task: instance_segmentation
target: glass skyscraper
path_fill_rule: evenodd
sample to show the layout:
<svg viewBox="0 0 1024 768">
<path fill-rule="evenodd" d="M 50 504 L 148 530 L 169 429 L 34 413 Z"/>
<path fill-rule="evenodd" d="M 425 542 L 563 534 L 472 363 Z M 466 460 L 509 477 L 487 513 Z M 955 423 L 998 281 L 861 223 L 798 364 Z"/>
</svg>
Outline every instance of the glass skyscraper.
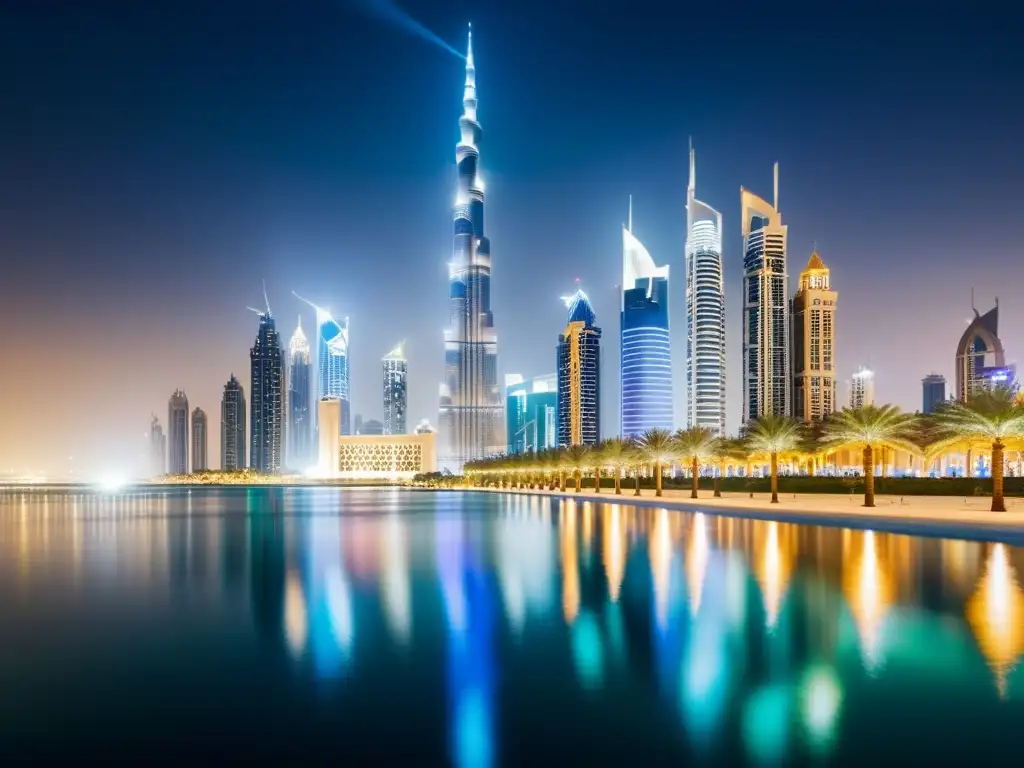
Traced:
<svg viewBox="0 0 1024 768">
<path fill-rule="evenodd" d="M 939 374 L 932 373 L 922 379 L 923 400 L 922 411 L 925 414 L 930 414 L 935 412 L 939 406 L 943 404 L 946 400 L 946 381 L 945 377 Z"/>
<path fill-rule="evenodd" d="M 557 447 L 557 407 L 558 403 L 557 378 L 555 374 L 538 377 L 528 381 L 518 374 L 509 374 L 505 376 L 506 394 L 506 412 L 507 452 L 511 454 L 536 453 L 540 451 Z"/>
<path fill-rule="evenodd" d="M 250 351 L 251 370 L 250 437 L 250 467 L 264 473 L 277 473 L 281 470 L 283 457 L 284 407 L 284 367 L 280 342 L 275 322 L 268 307 L 266 311 L 259 313 L 260 321 L 257 337 Z"/>
<path fill-rule="evenodd" d="M 246 403 L 244 389 L 233 373 L 224 387 L 221 404 L 221 469 L 225 471 L 237 471 L 246 467 Z"/>
<path fill-rule="evenodd" d="M 491 261 L 490 244 L 484 229 L 484 185 L 479 173 L 479 144 L 481 128 L 477 118 L 477 100 L 471 32 L 467 55 L 462 117 L 459 121 L 461 135 L 456 150 L 458 185 L 454 210 L 453 254 L 449 266 L 449 299 L 450 323 L 445 332 L 445 376 L 439 391 L 439 467 L 458 473 L 467 461 L 503 451 L 506 443 L 502 434 L 502 407 L 497 375 L 497 342 L 490 302 Z"/>
<path fill-rule="evenodd" d="M 638 436 L 653 428 L 672 430 L 674 425 L 673 392 L 668 298 L 669 284 L 669 266 L 657 266 L 647 250 L 632 232 L 632 205 L 630 201 L 629 225 L 623 228 L 623 289 L 620 320 L 621 336 L 621 397 L 620 402 L 621 432 L 624 437 Z"/>
<path fill-rule="evenodd" d="M 189 405 L 187 397 L 182 390 L 176 390 L 169 400 L 168 409 L 168 456 L 167 473 L 172 474 L 186 475 L 189 470 Z"/>
<path fill-rule="evenodd" d="M 210 468 L 208 458 L 208 421 L 206 413 L 201 409 L 197 407 L 192 411 L 191 419 L 192 441 L 192 472 L 204 471 Z"/>
<path fill-rule="evenodd" d="M 574 296 L 567 298 L 568 322 L 564 332 L 560 335 L 557 350 L 558 401 L 558 446 L 595 445 L 600 441 L 600 346 L 601 330 L 595 326 L 596 317 L 586 293 L 578 289 Z"/>
<path fill-rule="evenodd" d="M 743 424 L 767 414 L 785 416 L 791 413 L 791 380 L 789 360 L 789 337 L 790 329 L 787 260 L 787 228 L 778 209 L 778 162 L 774 166 L 774 192 L 773 205 L 741 187 L 741 202 L 744 263 L 743 298 Z"/>
<path fill-rule="evenodd" d="M 340 399 L 341 403 L 341 434 L 346 435 L 352 434 L 349 377 L 349 317 L 344 317 L 339 321 L 335 320 L 327 309 L 322 308 L 293 292 L 296 297 L 313 308 L 316 312 L 317 332 L 317 400 L 327 397 Z"/>
<path fill-rule="evenodd" d="M 383 397 L 384 413 L 383 434 L 390 435 L 404 435 L 407 431 L 406 417 L 407 411 L 407 379 L 408 367 L 404 352 L 404 344 L 400 344 L 382 359 L 383 371 Z"/>
<path fill-rule="evenodd" d="M 695 154 L 691 145 L 689 178 L 687 198 L 686 279 L 687 331 L 686 362 L 686 422 L 688 427 L 707 427 L 720 436 L 725 436 L 726 401 L 725 390 L 725 306 L 722 255 L 722 218 L 721 213 L 695 198 Z"/>
<path fill-rule="evenodd" d="M 312 414 L 310 405 L 311 393 L 311 371 L 310 346 L 302 328 L 300 315 L 297 327 L 290 340 L 287 379 L 288 392 L 287 413 L 287 441 L 286 462 L 289 468 L 295 470 L 305 470 L 315 463 L 313 440 Z"/>
</svg>

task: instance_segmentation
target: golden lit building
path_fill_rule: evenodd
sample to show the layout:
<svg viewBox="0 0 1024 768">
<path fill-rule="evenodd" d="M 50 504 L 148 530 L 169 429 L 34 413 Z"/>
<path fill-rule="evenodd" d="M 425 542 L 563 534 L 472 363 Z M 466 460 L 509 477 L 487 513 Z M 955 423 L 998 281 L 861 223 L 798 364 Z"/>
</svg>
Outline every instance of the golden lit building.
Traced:
<svg viewBox="0 0 1024 768">
<path fill-rule="evenodd" d="M 800 274 L 800 286 L 792 301 L 791 312 L 792 326 L 791 330 L 793 370 L 793 416 L 800 421 L 810 422 L 822 419 L 837 409 L 837 384 L 835 372 L 835 312 L 838 293 L 830 287 L 830 272 L 821 259 L 818 252 L 814 250 L 805 270 Z"/>
<path fill-rule="evenodd" d="M 338 438 L 337 465 L 330 475 L 348 479 L 410 479 L 417 474 L 437 471 L 436 442 L 436 433 L 405 435 L 362 435 L 342 436 Z"/>
</svg>

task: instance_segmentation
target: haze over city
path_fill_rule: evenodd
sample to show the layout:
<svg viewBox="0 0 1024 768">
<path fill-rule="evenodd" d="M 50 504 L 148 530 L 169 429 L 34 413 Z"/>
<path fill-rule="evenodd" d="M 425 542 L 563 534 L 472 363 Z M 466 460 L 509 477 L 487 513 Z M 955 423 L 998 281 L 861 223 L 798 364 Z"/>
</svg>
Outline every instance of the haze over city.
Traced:
<svg viewBox="0 0 1024 768">
<path fill-rule="evenodd" d="M 314 316 L 292 290 L 350 318 L 352 413 L 380 419 L 380 358 L 404 338 L 409 362 L 409 424 L 438 417 L 455 165 L 464 63 L 450 52 L 354 3 L 312 0 L 299 3 L 182 2 L 154 10 L 126 2 L 55 6 L 15 1 L 0 12 L 3 119 L 0 123 L 0 247 L 4 373 L 0 378 L 0 416 L 7 439 L 0 443 L 0 470 L 62 476 L 144 464 L 150 412 L 165 417 L 168 397 L 179 387 L 217 423 L 222 386 L 232 372 L 246 382 L 257 321 L 245 306 L 262 306 L 262 278 L 284 340 L 300 315 L 311 330 Z M 603 335 L 603 432 L 617 434 L 620 229 L 632 194 L 634 228 L 659 264 L 670 264 L 675 380 L 683 382 L 683 262 L 688 139 L 693 137 L 701 198 L 724 214 L 728 430 L 740 424 L 740 184 L 770 199 L 773 161 L 780 163 L 779 206 L 789 229 L 789 289 L 817 245 L 837 291 L 837 372 L 844 379 L 862 364 L 876 371 L 876 398 L 912 411 L 920 407 L 921 378 L 932 371 L 952 377 L 954 349 L 975 304 L 984 312 L 998 295 L 1008 362 L 1018 361 L 1024 272 L 1015 231 L 1016 183 L 1024 174 L 1024 157 L 1016 147 L 1024 109 L 1013 95 L 1021 70 L 996 17 L 946 19 L 886 14 L 882 5 L 839 14 L 835 8 L 784 4 L 763 15 L 695 5 L 684 28 L 657 3 L 636 2 L 590 14 L 588 4 L 405 3 L 410 15 L 460 49 L 467 19 L 473 21 L 483 173 L 487 188 L 499 373 L 548 374 L 566 315 L 560 298 L 579 284 L 590 294 Z M 219 454 L 218 428 L 212 427 L 209 453 Z"/>
</svg>

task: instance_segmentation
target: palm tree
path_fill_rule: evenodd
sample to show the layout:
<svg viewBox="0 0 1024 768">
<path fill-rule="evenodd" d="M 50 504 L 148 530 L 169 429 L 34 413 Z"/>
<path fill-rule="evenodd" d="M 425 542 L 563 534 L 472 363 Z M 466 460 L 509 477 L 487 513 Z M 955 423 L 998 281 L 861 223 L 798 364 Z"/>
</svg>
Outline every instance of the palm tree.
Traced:
<svg viewBox="0 0 1024 768">
<path fill-rule="evenodd" d="M 766 455 L 770 458 L 771 482 L 771 503 L 778 503 L 778 455 L 789 452 L 799 447 L 801 436 L 801 425 L 787 417 L 767 414 L 749 423 L 745 441 L 747 448 L 751 453 Z"/>
<path fill-rule="evenodd" d="M 674 456 L 674 447 L 672 435 L 666 430 L 654 428 L 647 431 L 641 436 L 638 442 L 638 447 L 647 462 L 653 464 L 655 472 L 656 496 L 662 496 L 662 476 L 664 464 L 673 462 Z"/>
<path fill-rule="evenodd" d="M 874 507 L 874 469 L 875 449 L 887 448 L 906 451 L 915 455 L 921 454 L 921 450 L 914 442 L 918 418 L 915 414 L 909 414 L 892 405 L 867 405 L 854 409 L 847 408 L 831 415 L 822 438 L 829 450 L 861 449 L 865 489 L 864 507 Z"/>
<path fill-rule="evenodd" d="M 747 462 L 749 455 L 745 441 L 740 438 L 723 438 L 718 440 L 714 454 L 713 459 L 719 470 L 719 474 L 714 476 L 714 497 L 721 498 L 720 477 L 725 475 L 725 466 L 730 460 Z"/>
<path fill-rule="evenodd" d="M 628 447 L 626 455 L 626 460 L 629 466 L 633 469 L 634 479 L 634 496 L 641 496 L 641 475 L 646 465 L 646 457 L 636 438 L 627 438 Z"/>
<path fill-rule="evenodd" d="M 711 428 L 695 426 L 685 430 L 678 430 L 673 438 L 674 456 L 682 463 L 690 464 L 692 478 L 691 485 L 691 498 L 697 500 L 698 496 L 700 463 L 713 457 L 718 450 L 719 439 Z"/>
<path fill-rule="evenodd" d="M 928 446 L 927 455 L 933 457 L 945 452 L 954 445 L 972 441 L 991 443 L 992 511 L 1006 512 L 1004 493 L 1004 455 L 1008 443 L 1019 443 L 1024 440 L 1024 405 L 1017 400 L 1014 392 L 1007 388 L 998 388 L 988 392 L 980 393 L 965 403 L 952 403 L 937 412 L 937 440 Z"/>
<path fill-rule="evenodd" d="M 631 461 L 630 454 L 632 447 L 631 443 L 621 438 L 615 438 L 605 441 L 600 448 L 600 455 L 605 466 L 614 470 L 614 486 L 616 495 L 621 495 L 621 478 L 623 469 L 629 466 Z"/>
<path fill-rule="evenodd" d="M 602 446 L 600 444 L 588 446 L 589 449 L 587 453 L 586 466 L 593 472 L 594 478 L 594 493 L 600 493 L 601 470 L 604 465 L 604 460 L 602 454 Z"/>
<path fill-rule="evenodd" d="M 581 487 L 581 482 L 582 472 L 588 465 L 590 451 L 589 447 L 582 445 L 574 445 L 567 448 L 563 454 L 563 462 L 565 467 L 573 471 L 575 484 L 575 491 L 579 494 Z"/>
</svg>

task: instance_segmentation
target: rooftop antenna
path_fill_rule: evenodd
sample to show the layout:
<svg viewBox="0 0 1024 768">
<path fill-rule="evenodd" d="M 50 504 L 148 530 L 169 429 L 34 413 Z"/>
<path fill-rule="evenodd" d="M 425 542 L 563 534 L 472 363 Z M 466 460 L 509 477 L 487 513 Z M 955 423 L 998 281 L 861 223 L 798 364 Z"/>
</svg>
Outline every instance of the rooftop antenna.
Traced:
<svg viewBox="0 0 1024 768">
<path fill-rule="evenodd" d="M 262 280 L 263 293 L 267 310 L 266 309 L 266 313 L 269 317 L 271 315 L 271 311 L 267 294 L 265 279 Z"/>
<path fill-rule="evenodd" d="M 971 304 L 972 310 L 977 317 L 978 313 L 976 308 L 975 299 L 975 290 L 973 286 L 971 288 Z"/>
<path fill-rule="evenodd" d="M 257 315 L 264 316 L 265 313 L 261 310 L 259 310 L 250 306 L 245 307 L 250 311 L 257 314 Z"/>
<path fill-rule="evenodd" d="M 778 210 L 778 197 L 779 175 L 779 164 L 777 160 L 773 167 L 774 182 L 773 185 L 773 206 L 777 212 Z"/>
</svg>

